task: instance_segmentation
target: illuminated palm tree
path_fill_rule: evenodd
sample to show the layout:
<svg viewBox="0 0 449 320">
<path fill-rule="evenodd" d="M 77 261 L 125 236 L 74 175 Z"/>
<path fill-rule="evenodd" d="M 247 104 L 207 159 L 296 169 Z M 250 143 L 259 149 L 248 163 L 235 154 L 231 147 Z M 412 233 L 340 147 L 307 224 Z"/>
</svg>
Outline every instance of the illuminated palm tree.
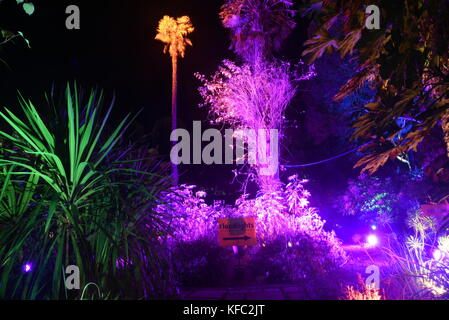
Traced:
<svg viewBox="0 0 449 320">
<path fill-rule="evenodd" d="M 292 0 L 225 0 L 224 4 L 221 8 L 220 17 L 224 27 L 231 31 L 232 47 L 235 52 L 245 60 L 254 65 L 258 64 L 262 60 L 270 59 L 273 52 L 279 50 L 283 42 L 289 35 L 296 26 L 294 18 L 297 12 L 292 8 L 294 4 Z"/>
<path fill-rule="evenodd" d="M 165 43 L 164 49 L 164 53 L 169 53 L 172 59 L 172 130 L 175 130 L 177 126 L 177 62 L 179 56 L 183 58 L 185 54 L 186 46 L 188 45 L 192 46 L 192 41 L 185 37 L 194 31 L 194 28 L 188 16 L 183 16 L 176 19 L 168 16 L 165 16 L 160 20 L 155 39 Z M 174 163 L 172 166 L 172 175 L 173 181 L 176 185 L 178 182 L 178 172 L 177 167 Z"/>
</svg>

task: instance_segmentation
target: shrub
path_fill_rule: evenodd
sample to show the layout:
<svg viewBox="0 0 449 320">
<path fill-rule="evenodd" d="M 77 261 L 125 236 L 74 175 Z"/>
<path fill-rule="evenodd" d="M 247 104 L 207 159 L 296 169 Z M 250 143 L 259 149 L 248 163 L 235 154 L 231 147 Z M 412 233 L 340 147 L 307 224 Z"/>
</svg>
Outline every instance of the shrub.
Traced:
<svg viewBox="0 0 449 320">
<path fill-rule="evenodd" d="M 190 266 L 197 271 L 191 271 L 192 275 L 191 283 L 195 282 L 193 274 L 202 274 L 205 265 L 211 265 L 212 247 L 218 250 L 217 237 L 217 218 L 235 218 L 252 216 L 256 217 L 256 223 L 258 246 L 245 249 L 250 259 L 245 265 L 253 271 L 255 277 L 265 277 L 265 281 L 296 281 L 300 279 L 308 279 L 325 275 L 345 263 L 346 255 L 334 233 L 328 232 L 323 229 L 325 223 L 314 208 L 309 207 L 309 200 L 310 194 L 304 187 L 305 181 L 292 176 L 287 184 L 281 191 L 272 193 L 263 193 L 251 200 L 245 195 L 238 199 L 234 207 L 213 207 L 206 204 L 204 200 L 205 192 L 194 192 L 194 186 L 180 186 L 165 194 L 165 202 L 158 207 L 158 211 L 171 218 L 168 223 L 173 227 L 173 234 L 168 238 L 173 254 L 173 262 L 189 256 Z M 203 253 L 195 244 L 208 247 Z M 225 254 L 219 258 L 225 257 L 229 259 L 233 255 Z M 185 278 L 186 271 L 180 278 Z M 185 252 L 190 248 L 192 253 Z M 223 260 L 222 265 L 227 265 Z"/>
<path fill-rule="evenodd" d="M 413 232 L 406 239 L 404 244 L 398 241 L 393 242 L 389 248 L 382 248 L 388 253 L 395 263 L 390 275 L 390 279 L 398 279 L 401 292 L 391 292 L 389 297 L 403 299 L 447 299 L 449 295 L 449 236 L 438 234 L 433 219 L 423 216 L 421 211 L 417 210 L 409 219 L 409 224 Z"/>
<path fill-rule="evenodd" d="M 217 286 L 225 284 L 228 278 L 227 274 L 232 252 L 216 245 L 211 239 L 206 238 L 196 240 L 189 242 L 180 242 L 173 248 L 173 265 L 178 285 L 185 287 L 212 286 Z"/>
<path fill-rule="evenodd" d="M 0 116 L 10 125 L 12 133 L 0 131 L 1 135 L 11 147 L 3 150 L 0 155 L 0 272 L 0 298 L 17 299 L 45 299 L 80 298 L 79 293 L 72 293 L 69 297 L 64 289 L 64 270 L 67 265 L 79 266 L 82 286 L 93 281 L 108 296 L 123 296 L 129 298 L 148 298 L 170 294 L 170 283 L 168 261 L 159 238 L 167 232 L 166 226 L 153 209 L 165 180 L 163 176 L 151 171 L 145 173 L 136 169 L 136 163 L 142 164 L 143 160 L 117 157 L 118 144 L 130 122 L 128 116 L 113 129 L 108 122 L 112 106 L 104 114 L 102 110 L 103 96 L 93 91 L 87 97 L 68 85 L 61 106 L 54 108 L 55 112 L 43 117 L 31 102 L 21 98 L 20 102 L 25 117 L 24 121 L 7 109 Z M 33 263 L 33 269 L 26 273 L 22 272 L 22 266 L 28 262 Z"/>
<path fill-rule="evenodd" d="M 413 198 L 414 191 L 410 186 L 409 182 L 410 178 L 414 180 L 419 179 L 409 174 L 398 175 L 396 179 L 371 176 L 362 173 L 356 180 L 349 180 L 348 187 L 343 195 L 339 197 L 335 203 L 337 210 L 344 215 L 349 215 L 356 216 L 364 223 L 368 225 L 376 224 L 375 225 L 392 227 L 394 225 L 399 225 L 403 230 L 407 211 L 414 209 L 419 205 L 418 201 Z"/>
</svg>

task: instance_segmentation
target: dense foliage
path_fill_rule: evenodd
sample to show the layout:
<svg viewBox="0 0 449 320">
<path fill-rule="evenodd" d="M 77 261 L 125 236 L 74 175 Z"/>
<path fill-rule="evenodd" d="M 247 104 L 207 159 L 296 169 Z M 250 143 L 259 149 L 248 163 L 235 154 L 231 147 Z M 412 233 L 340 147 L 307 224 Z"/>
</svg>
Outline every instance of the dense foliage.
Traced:
<svg viewBox="0 0 449 320">
<path fill-rule="evenodd" d="M 356 164 L 373 173 L 390 159 L 395 159 L 410 150 L 416 150 L 419 143 L 432 132 L 432 128 L 442 121 L 441 125 L 446 137 L 447 133 L 448 81 L 448 58 L 449 29 L 447 18 L 449 11 L 449 4 L 438 0 L 402 1 L 315 1 L 309 1 L 308 14 L 312 14 L 315 25 L 313 36 L 306 42 L 307 48 L 303 53 L 313 61 L 334 50 L 340 52 L 342 56 L 351 56 L 357 58 L 357 71 L 334 98 L 341 99 L 353 93 L 369 82 L 377 91 L 375 99 L 366 105 L 366 113 L 355 122 L 356 131 L 353 137 L 371 140 L 371 144 L 364 149 L 372 151 Z M 365 28 L 366 15 L 365 6 L 376 4 L 381 9 L 381 25 L 379 30 L 372 30 Z"/>
<path fill-rule="evenodd" d="M 226 0 L 224 4 L 221 8 L 220 16 L 223 26 L 230 30 L 232 44 L 231 48 L 241 57 L 247 62 L 253 65 L 257 64 L 262 61 L 270 60 L 274 52 L 280 49 L 283 42 L 290 34 L 297 24 L 294 19 L 296 12 L 293 8 L 293 1 L 287 0 Z"/>
<path fill-rule="evenodd" d="M 244 249 L 245 266 L 252 271 L 253 281 L 271 282 L 276 281 L 296 281 L 307 279 L 317 279 L 336 270 L 346 262 L 346 256 L 334 233 L 323 230 L 325 222 L 318 215 L 316 209 L 310 207 L 308 200 L 310 194 L 304 187 L 305 181 L 299 180 L 296 176 L 292 176 L 288 184 L 279 192 L 262 194 L 254 199 L 248 199 L 246 194 L 237 200 L 235 206 L 209 206 L 204 202 L 205 193 L 201 191 L 194 192 L 194 186 L 183 186 L 166 194 L 166 204 L 159 205 L 157 211 L 170 218 L 169 224 L 173 227 L 173 236 L 168 239 L 172 246 L 174 260 L 182 270 L 178 273 L 180 285 L 192 285 L 205 269 L 211 271 L 213 265 L 220 266 L 217 270 L 223 270 L 224 274 L 228 273 L 235 258 L 231 251 L 218 247 L 217 242 L 217 218 L 256 217 L 258 246 Z M 207 279 L 214 284 L 215 277 Z"/>
<path fill-rule="evenodd" d="M 10 126 L 10 130 L 0 132 L 3 146 L 0 158 L 1 178 L 0 204 L 0 297 L 17 299 L 70 298 L 80 298 L 80 291 L 73 296 L 64 289 L 65 268 L 71 264 L 79 267 L 82 286 L 94 282 L 107 296 L 150 297 L 167 294 L 166 287 L 168 283 L 167 264 L 159 239 L 168 229 L 152 209 L 166 180 L 155 172 L 137 170 L 145 160 L 127 158 L 117 148 L 124 131 L 130 123 L 128 115 L 114 128 L 109 123 L 112 105 L 104 112 L 102 108 L 103 94 L 93 91 L 86 95 L 67 85 L 64 97 L 59 101 L 49 96 L 49 105 L 55 111 L 44 118 L 30 100 L 19 99 L 25 119 L 6 109 L 0 113 L 1 118 Z M 33 269 L 22 273 L 22 266 L 32 263 Z"/>
</svg>

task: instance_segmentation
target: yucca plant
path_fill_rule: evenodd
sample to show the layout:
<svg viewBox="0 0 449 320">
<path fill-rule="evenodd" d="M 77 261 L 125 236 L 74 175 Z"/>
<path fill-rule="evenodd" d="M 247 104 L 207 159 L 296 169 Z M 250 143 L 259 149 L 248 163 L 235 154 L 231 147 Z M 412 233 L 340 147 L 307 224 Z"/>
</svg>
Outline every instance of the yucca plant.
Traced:
<svg viewBox="0 0 449 320">
<path fill-rule="evenodd" d="M 152 207 L 157 201 L 158 190 L 164 187 L 165 177 L 151 172 L 135 170 L 130 163 L 139 163 L 140 159 L 121 161 L 116 157 L 119 143 L 131 121 L 128 114 L 110 131 L 110 117 L 113 103 L 102 113 L 103 93 L 93 90 L 86 96 L 78 91 L 77 86 L 67 85 L 62 105 L 56 105 L 53 96 L 47 99 L 53 110 L 52 116 L 42 117 L 32 102 L 20 97 L 20 105 L 25 117 L 23 120 L 16 114 L 5 108 L 0 115 L 10 128 L 10 132 L 0 130 L 0 135 L 6 143 L 0 155 L 1 180 L 3 184 L 0 196 L 0 298 L 39 299 L 80 298 L 80 292 L 64 290 L 64 271 L 66 266 L 75 265 L 79 267 L 82 285 L 93 281 L 106 295 L 121 295 L 125 298 L 149 298 L 162 293 L 159 289 L 169 281 L 163 248 L 158 238 L 167 231 L 160 219 L 154 216 Z M 31 261 L 35 268 L 26 273 L 21 272 L 20 268 L 26 261 Z M 118 261 L 125 261 L 121 269 Z"/>
<path fill-rule="evenodd" d="M 126 288 L 125 296 L 135 295 L 134 289 L 144 290 L 139 294 L 144 298 L 159 297 L 173 294 L 171 267 L 168 262 L 165 240 L 170 232 L 168 224 L 169 218 L 154 210 L 156 206 L 162 204 L 161 195 L 167 192 L 173 183 L 170 177 L 170 163 L 162 161 L 150 153 L 148 145 L 137 142 L 126 147 L 112 154 L 111 161 L 122 168 L 124 174 L 114 176 L 114 181 L 118 185 L 120 198 L 119 202 L 120 212 L 126 216 L 124 230 L 121 241 L 125 250 L 121 250 L 122 255 L 120 259 L 122 266 L 119 277 L 123 281 L 122 288 Z M 132 287 L 128 282 L 130 278 L 134 280 Z M 138 262 L 140 268 L 134 268 Z"/>
<path fill-rule="evenodd" d="M 405 239 L 405 243 L 396 239 L 391 242 L 388 247 L 384 246 L 382 249 L 394 262 L 392 270 L 392 279 L 397 281 L 402 288 L 399 299 L 447 299 L 449 287 L 449 267 L 447 258 L 437 259 L 431 255 L 438 245 L 438 236 L 435 223 L 432 218 L 422 216 L 418 210 L 417 214 L 409 219 L 409 223 L 414 232 Z"/>
</svg>

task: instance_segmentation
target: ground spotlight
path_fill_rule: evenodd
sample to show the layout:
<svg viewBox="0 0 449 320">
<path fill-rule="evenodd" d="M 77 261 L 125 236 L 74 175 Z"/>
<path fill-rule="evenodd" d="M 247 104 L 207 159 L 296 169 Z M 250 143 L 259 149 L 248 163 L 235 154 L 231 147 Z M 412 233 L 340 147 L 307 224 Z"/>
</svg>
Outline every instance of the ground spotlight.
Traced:
<svg viewBox="0 0 449 320">
<path fill-rule="evenodd" d="M 26 273 L 28 273 L 32 271 L 33 267 L 32 263 L 28 263 L 30 262 L 26 263 L 23 267 L 23 271 Z"/>
<path fill-rule="evenodd" d="M 433 252 L 433 256 L 434 260 L 439 261 L 443 258 L 443 253 L 440 251 L 442 250 L 436 249 Z"/>
<path fill-rule="evenodd" d="M 371 234 L 367 236 L 366 241 L 366 246 L 369 247 L 374 247 L 378 245 L 379 241 L 378 237 L 376 235 L 372 234 Z"/>
</svg>

